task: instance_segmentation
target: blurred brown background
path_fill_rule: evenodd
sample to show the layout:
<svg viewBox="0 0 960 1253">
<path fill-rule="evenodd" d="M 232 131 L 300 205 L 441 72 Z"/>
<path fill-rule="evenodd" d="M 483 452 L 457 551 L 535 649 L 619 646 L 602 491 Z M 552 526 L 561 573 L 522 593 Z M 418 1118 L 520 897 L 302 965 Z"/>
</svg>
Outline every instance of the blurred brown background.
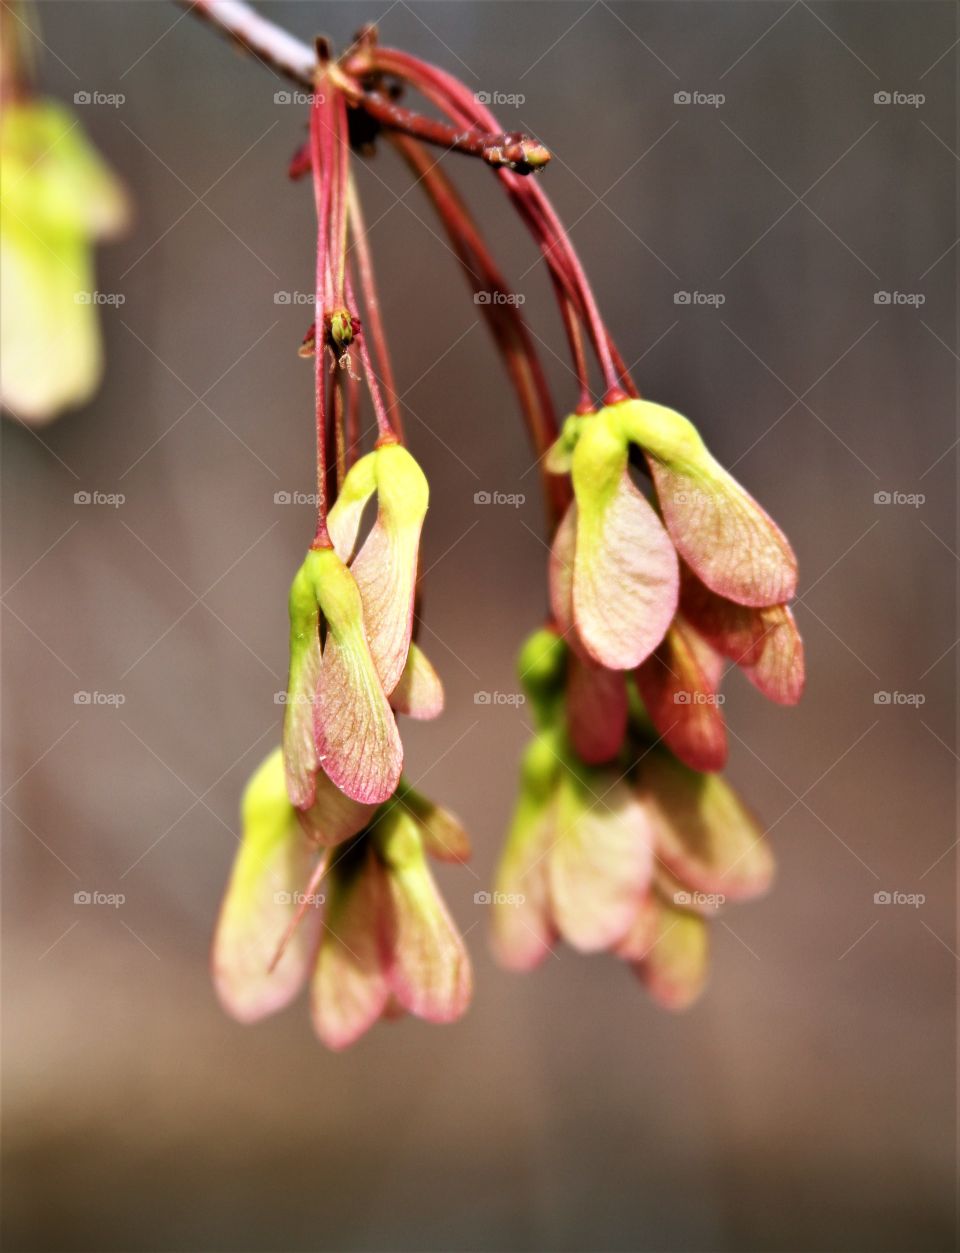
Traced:
<svg viewBox="0 0 960 1253">
<path fill-rule="evenodd" d="M 4 429 L 6 1247 L 11 1250 L 950 1250 L 955 1242 L 956 984 L 954 777 L 957 56 L 958 10 L 952 3 L 276 3 L 262 7 L 301 37 L 325 31 L 342 47 L 362 20 L 380 20 L 382 37 L 458 73 L 474 89 L 524 97 L 499 109 L 506 126 L 536 133 L 557 155 L 544 177 L 644 392 L 693 416 L 720 458 L 775 512 L 800 554 L 810 686 L 798 710 L 775 709 L 733 676 L 726 705 L 734 735 L 730 773 L 772 828 L 780 878 L 767 900 L 730 911 L 714 929 L 712 985 L 687 1016 L 656 1011 L 621 963 L 564 952 L 531 978 L 498 973 L 485 951 L 486 910 L 472 896 L 489 885 L 527 732 L 522 708 L 474 704 L 476 691 L 514 692 L 514 650 L 543 613 L 546 569 L 537 478 L 497 357 L 422 196 L 387 150 L 360 173 L 412 446 L 431 479 L 425 645 L 445 677 L 449 709 L 436 725 L 404 728 L 411 777 L 466 818 L 477 848 L 474 870 L 440 874 L 477 964 L 477 1000 L 458 1027 L 381 1026 L 344 1057 L 327 1055 L 311 1037 L 303 1004 L 252 1030 L 232 1024 L 216 1005 L 205 968 L 211 929 L 235 845 L 237 800 L 246 776 L 277 739 L 286 662 L 286 587 L 312 532 L 311 506 L 275 503 L 275 494 L 311 491 L 311 378 L 295 352 L 311 313 L 276 294 L 310 291 L 313 233 L 309 187 L 287 184 L 284 164 L 303 134 L 303 109 L 274 101 L 286 86 L 166 3 L 42 2 L 42 85 L 53 94 L 122 93 L 122 105 L 78 105 L 78 114 L 136 196 L 136 229 L 100 255 L 99 290 L 126 298 L 103 312 L 110 372 L 94 404 L 41 432 Z M 533 320 L 562 407 L 575 398 L 542 265 L 487 170 L 453 154 L 443 164 L 469 193 Z M 521 508 L 475 505 L 477 491 L 525 494 Z M 124 894 L 120 908 L 74 904 L 81 891 Z M 122 506 L 74 504 L 75 492 L 123 493 Z M 876 892 L 922 893 L 922 906 L 874 904 Z M 675 92 L 723 94 L 719 105 L 675 103 Z M 923 494 L 921 505 L 876 503 L 876 492 Z M 923 94 L 921 104 L 875 103 L 875 92 Z M 878 691 L 923 696 L 924 704 L 875 703 Z M 123 704 L 75 704 L 78 691 L 123 697 Z M 676 303 L 677 292 L 722 294 L 724 303 Z"/>
</svg>

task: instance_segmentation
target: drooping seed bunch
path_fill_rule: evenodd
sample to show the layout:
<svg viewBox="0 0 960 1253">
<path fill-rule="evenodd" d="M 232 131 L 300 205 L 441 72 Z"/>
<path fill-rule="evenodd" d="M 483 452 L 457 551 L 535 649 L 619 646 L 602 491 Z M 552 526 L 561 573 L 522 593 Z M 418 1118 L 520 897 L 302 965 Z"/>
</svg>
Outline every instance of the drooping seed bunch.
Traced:
<svg viewBox="0 0 960 1253">
<path fill-rule="evenodd" d="M 242 801 L 242 839 L 214 937 L 214 978 L 221 1001 L 242 1022 L 282 1009 L 309 981 L 313 1026 L 326 1045 L 342 1049 L 381 1018 L 408 1013 L 438 1023 L 461 1017 L 473 993 L 469 956 L 432 878 L 429 857 L 463 863 L 471 849 L 458 819 L 420 794 L 405 777 L 398 715 L 431 720 L 444 709 L 442 681 L 417 643 L 419 550 L 430 495 L 425 475 L 407 448 L 352 160 L 389 141 L 404 159 L 435 209 L 501 353 L 542 469 L 549 524 L 548 611 L 520 651 L 520 675 L 536 724 L 523 759 L 517 808 L 498 872 L 493 929 L 494 950 L 508 968 L 532 969 L 560 938 L 581 952 L 610 950 L 631 964 L 659 1002 L 678 1009 L 697 997 L 707 972 L 707 919 L 726 903 L 758 895 L 768 887 L 774 864 L 763 830 L 721 775 L 728 754 L 720 681 L 734 664 L 766 697 L 788 706 L 799 700 L 804 680 L 803 648 L 790 609 L 798 574 L 790 544 L 769 516 L 711 455 L 690 420 L 641 398 L 608 331 L 580 261 L 536 176 L 551 156 L 536 140 L 502 130 L 488 108 L 456 78 L 403 52 L 381 47 L 371 27 L 336 61 L 324 40 L 307 49 L 236 0 L 190 0 L 190 8 L 311 92 L 308 139 L 291 161 L 291 178 L 311 177 L 317 220 L 315 318 L 299 349 L 314 366 L 317 491 L 316 532 L 289 589 L 290 655 L 282 743 L 255 771 Z M 91 277 L 92 241 L 115 233 L 127 215 L 123 190 L 62 107 L 33 96 L 12 3 L 3 5 L 0 57 L 0 248 L 3 260 L 0 401 L 18 417 L 39 422 L 90 396 L 102 369 Z M 490 165 L 541 253 L 556 297 L 579 388 L 561 428 L 532 335 L 471 213 L 425 143 L 473 155 Z M 433 120 L 399 104 L 404 89 L 419 91 L 444 120 Z M 364 388 L 376 425 L 372 442 L 364 433 Z M 45 367 L 54 340 L 58 369 Z M 590 357 L 602 382 L 594 395 Z"/>
<path fill-rule="evenodd" d="M 658 1000 L 675 1008 L 689 1003 L 702 988 L 706 967 L 706 918 L 725 902 L 757 895 L 768 887 L 773 863 L 761 829 L 718 772 L 726 762 L 727 746 L 719 686 L 727 661 L 737 664 L 764 694 L 785 705 L 798 700 L 803 682 L 803 651 L 787 602 L 795 590 L 796 564 L 786 538 L 750 496 L 711 457 L 691 423 L 668 408 L 627 398 L 569 421 L 546 459 L 550 470 L 571 475 L 575 497 L 557 529 L 549 561 L 552 623 L 532 636 L 521 655 L 521 673 L 539 726 L 523 767 L 520 800 L 500 872 L 494 941 L 504 964 L 526 970 L 544 958 L 557 936 L 584 952 L 610 949 L 633 964 Z M 652 504 L 634 484 L 629 463 L 632 448 L 643 454 L 653 485 Z"/>
<path fill-rule="evenodd" d="M 457 819 L 418 794 L 405 779 L 397 715 L 434 718 L 444 705 L 441 681 L 416 642 L 419 540 L 428 505 L 428 483 L 404 442 L 371 258 L 349 162 L 386 140 L 403 156 L 430 200 L 474 291 L 490 293 L 482 308 L 513 385 L 542 468 L 551 544 L 547 617 L 520 650 L 520 674 L 537 726 L 523 761 L 518 805 L 498 873 L 492 942 L 505 966 L 534 967 L 560 938 L 582 952 L 610 950 L 633 965 L 659 1002 L 677 1009 L 695 999 L 706 977 L 707 919 L 727 902 L 756 896 L 771 882 L 772 858 L 761 827 L 720 774 L 728 755 L 720 679 L 732 664 L 773 701 L 792 705 L 803 687 L 803 650 L 788 604 L 796 590 L 796 563 L 787 539 L 757 503 L 712 457 L 692 423 L 671 409 L 642 399 L 616 348 L 575 251 L 534 174 L 549 162 L 547 149 L 523 135 L 503 133 L 490 111 L 455 77 L 379 43 L 368 27 L 338 61 L 320 41 L 316 59 L 240 5 L 201 0 L 193 8 L 278 69 L 313 88 L 309 142 L 294 156 L 292 176 L 311 174 L 318 222 L 315 319 L 301 349 L 315 368 L 318 508 L 315 537 L 290 589 L 290 667 L 282 746 L 254 774 L 243 803 L 243 837 L 213 947 L 216 984 L 226 1008 L 246 1022 L 281 1008 L 310 980 L 314 1028 L 330 1047 L 345 1047 L 379 1019 L 405 1013 L 447 1022 L 463 1014 L 471 996 L 470 960 L 429 873 L 428 856 L 462 862 L 470 851 Z M 542 254 L 563 321 L 579 389 L 561 429 L 529 329 L 474 219 L 423 143 L 470 153 L 489 163 Z M 360 385 L 368 391 L 378 433 L 373 449 L 363 452 Z M 419 91 L 445 120 L 431 120 L 399 104 L 403 89 Z M 364 510 L 375 499 L 376 519 L 365 533 Z M 597 399 L 591 383 L 591 356 L 602 380 Z"/>
</svg>

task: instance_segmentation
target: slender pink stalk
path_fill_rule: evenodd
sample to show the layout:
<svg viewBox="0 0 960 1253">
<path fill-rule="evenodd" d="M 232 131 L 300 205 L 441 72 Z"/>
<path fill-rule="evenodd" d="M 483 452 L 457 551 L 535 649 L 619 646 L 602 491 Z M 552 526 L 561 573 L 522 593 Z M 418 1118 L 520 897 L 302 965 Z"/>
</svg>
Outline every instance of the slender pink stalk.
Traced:
<svg viewBox="0 0 960 1253">
<path fill-rule="evenodd" d="M 359 327 L 356 332 L 354 341 L 357 345 L 364 375 L 373 405 L 378 427 L 378 442 L 397 442 L 397 436 L 391 423 L 383 399 L 379 380 L 375 372 L 363 328 Z M 347 273 L 346 297 L 351 307 L 356 307 L 351 275 Z"/>
<path fill-rule="evenodd" d="M 345 434 L 346 438 L 346 459 L 348 470 L 359 456 L 360 442 L 359 377 L 349 371 L 344 384 L 347 398 Z"/>
<path fill-rule="evenodd" d="M 327 376 L 325 346 L 325 313 L 329 274 L 330 177 L 324 175 L 328 168 L 324 160 L 324 137 L 326 129 L 322 119 L 323 97 L 318 93 L 311 107 L 310 128 L 314 194 L 318 224 L 315 287 L 315 320 L 314 351 L 317 497 L 317 525 L 314 547 L 330 547 L 326 524 L 327 504 Z"/>
<path fill-rule="evenodd" d="M 454 127 L 404 108 L 378 92 L 364 90 L 355 81 L 345 77 L 343 85 L 354 105 L 360 108 L 386 129 L 409 135 L 422 141 L 480 158 L 495 168 L 506 168 L 521 176 L 548 165 L 550 154 L 545 146 L 518 132 L 488 131 L 471 124 L 464 128 Z"/>
<path fill-rule="evenodd" d="M 334 163 L 331 170 L 332 230 L 331 266 L 334 286 L 331 295 L 331 307 L 342 305 L 345 299 L 349 173 L 350 150 L 347 119 L 346 102 L 341 92 L 335 91 L 332 111 L 333 133 L 331 139 Z"/>
<path fill-rule="evenodd" d="M 369 331 L 374 355 L 386 396 L 386 409 L 391 426 L 402 441 L 403 429 L 399 406 L 399 398 L 384 329 L 381 307 L 365 223 L 355 185 L 351 179 L 348 191 L 352 246 L 356 254 L 358 279 L 363 297 L 364 329 Z"/>
<path fill-rule="evenodd" d="M 542 189 L 533 180 L 518 179 L 510 169 L 499 169 L 498 174 L 541 247 L 543 254 L 552 268 L 557 270 L 560 281 L 572 281 L 604 376 L 608 400 L 623 397 L 619 371 L 614 361 L 609 334 L 601 318 L 590 284 L 559 220 Z M 488 130 L 497 129 L 496 119 L 461 83 L 443 71 L 398 50 L 367 45 L 357 53 L 357 70 L 386 72 L 413 86 L 456 121 Z M 550 257 L 555 250 L 563 256 L 562 267 Z M 354 69 L 353 61 L 348 61 L 346 69 Z"/>
<path fill-rule="evenodd" d="M 346 452 L 345 419 L 346 395 L 342 375 L 334 380 L 333 428 L 336 464 L 336 493 L 339 497 L 346 471 Z"/>
<path fill-rule="evenodd" d="M 483 237 L 469 211 L 440 167 L 419 143 L 404 135 L 394 135 L 392 140 L 429 196 L 444 226 L 453 249 L 474 292 L 499 293 L 506 297 L 510 295 L 509 285 L 493 259 Z M 506 299 L 502 302 L 491 301 L 480 306 L 487 320 L 517 394 L 537 457 L 542 458 L 557 436 L 558 428 L 553 402 L 539 358 L 523 316 L 515 302 Z M 569 483 L 559 476 L 544 474 L 544 484 L 553 523 L 558 522 L 569 502 Z"/>
</svg>

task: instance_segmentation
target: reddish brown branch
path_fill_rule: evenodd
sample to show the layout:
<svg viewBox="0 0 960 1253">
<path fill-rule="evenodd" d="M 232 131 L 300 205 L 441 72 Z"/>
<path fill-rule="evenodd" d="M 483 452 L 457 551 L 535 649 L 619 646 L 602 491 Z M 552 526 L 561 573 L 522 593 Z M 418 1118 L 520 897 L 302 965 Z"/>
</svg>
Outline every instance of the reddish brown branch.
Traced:
<svg viewBox="0 0 960 1253">
<path fill-rule="evenodd" d="M 459 129 L 444 122 L 415 113 L 376 91 L 369 91 L 353 78 L 332 66 L 328 70 L 337 75 L 338 85 L 348 97 L 352 106 L 362 110 L 380 126 L 437 145 L 478 157 L 494 167 L 508 169 L 518 174 L 527 174 L 546 166 L 551 154 L 542 144 L 518 132 L 491 132 L 475 126 Z M 310 90 L 315 86 L 316 54 L 314 49 L 298 40 L 239 0 L 176 0 L 184 7 L 208 23 L 275 72 Z"/>
</svg>

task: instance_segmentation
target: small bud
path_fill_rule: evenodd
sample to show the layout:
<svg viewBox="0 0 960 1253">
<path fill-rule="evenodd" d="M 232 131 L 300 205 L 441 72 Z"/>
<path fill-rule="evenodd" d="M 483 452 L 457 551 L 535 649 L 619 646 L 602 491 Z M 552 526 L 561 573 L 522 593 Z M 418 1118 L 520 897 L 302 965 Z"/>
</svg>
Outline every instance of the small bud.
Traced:
<svg viewBox="0 0 960 1253">
<path fill-rule="evenodd" d="M 545 146 L 518 133 L 511 133 L 503 136 L 483 150 L 483 159 L 496 168 L 506 167 L 519 174 L 529 174 L 544 167 L 551 160 L 551 154 Z"/>
<path fill-rule="evenodd" d="M 329 341 L 338 357 L 353 341 L 355 332 L 353 319 L 349 311 L 345 307 L 329 313 L 327 317 Z"/>
</svg>

